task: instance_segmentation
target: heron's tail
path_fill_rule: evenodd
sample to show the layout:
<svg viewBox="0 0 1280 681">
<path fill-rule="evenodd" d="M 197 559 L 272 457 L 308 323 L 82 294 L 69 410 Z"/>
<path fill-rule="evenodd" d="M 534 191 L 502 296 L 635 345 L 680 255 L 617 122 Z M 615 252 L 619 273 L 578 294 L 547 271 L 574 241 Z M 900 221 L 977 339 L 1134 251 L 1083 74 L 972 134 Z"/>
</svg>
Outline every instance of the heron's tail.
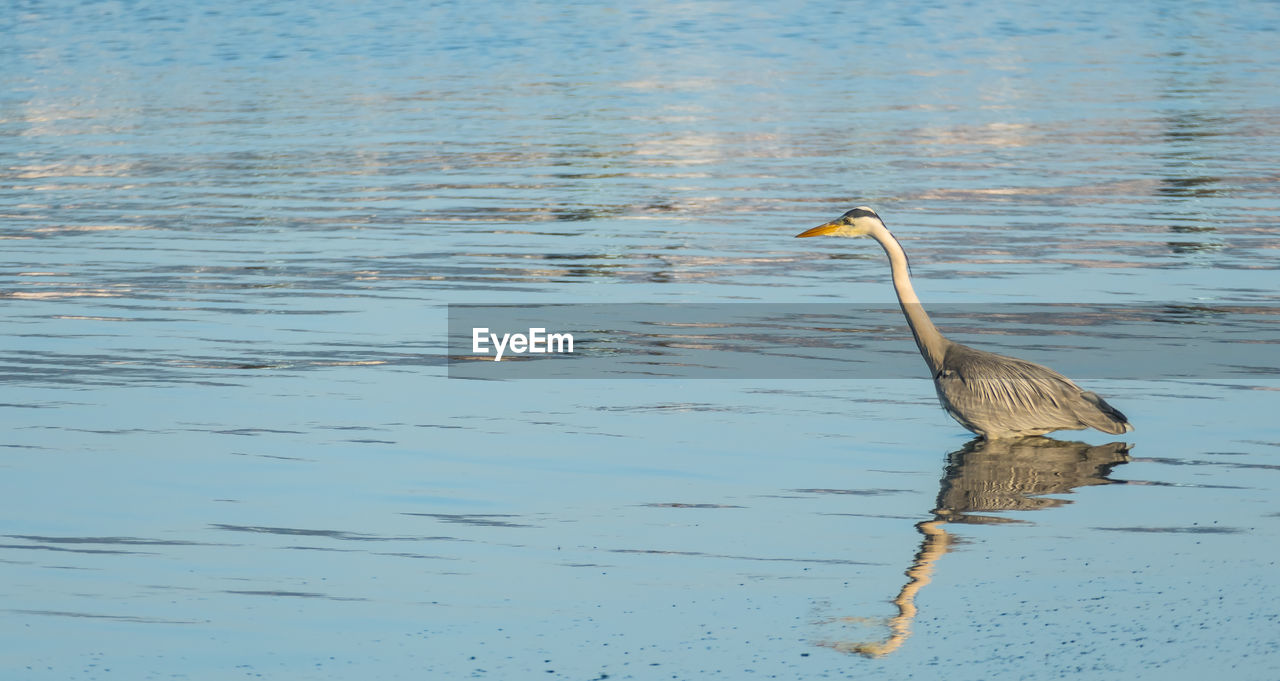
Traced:
<svg viewBox="0 0 1280 681">
<path fill-rule="evenodd" d="M 1085 425 L 1112 434 L 1119 434 L 1132 431 L 1133 427 L 1129 422 L 1126 416 L 1093 392 L 1083 391 L 1080 396 L 1097 410 L 1088 410 L 1084 413 L 1077 415 Z"/>
</svg>

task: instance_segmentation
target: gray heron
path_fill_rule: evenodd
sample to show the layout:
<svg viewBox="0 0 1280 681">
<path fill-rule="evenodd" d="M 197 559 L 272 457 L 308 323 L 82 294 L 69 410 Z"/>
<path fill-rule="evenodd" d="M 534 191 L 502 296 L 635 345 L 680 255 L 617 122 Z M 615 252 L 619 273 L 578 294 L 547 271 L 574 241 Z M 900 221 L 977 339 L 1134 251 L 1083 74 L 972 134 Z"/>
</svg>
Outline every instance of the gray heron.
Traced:
<svg viewBox="0 0 1280 681">
<path fill-rule="evenodd" d="M 873 209 L 860 205 L 837 219 L 805 231 L 796 237 L 836 236 L 845 237 L 870 236 L 881 245 L 889 259 L 895 291 L 916 343 L 932 375 L 938 398 L 942 406 L 960 425 L 986 439 L 999 439 L 1042 435 L 1055 430 L 1079 430 L 1091 427 L 1110 434 L 1129 432 L 1133 429 L 1124 415 L 1093 392 L 1086 391 L 1058 372 L 1031 362 L 972 348 L 952 341 L 943 336 L 929 319 L 910 281 L 907 257 L 903 249 Z"/>
</svg>

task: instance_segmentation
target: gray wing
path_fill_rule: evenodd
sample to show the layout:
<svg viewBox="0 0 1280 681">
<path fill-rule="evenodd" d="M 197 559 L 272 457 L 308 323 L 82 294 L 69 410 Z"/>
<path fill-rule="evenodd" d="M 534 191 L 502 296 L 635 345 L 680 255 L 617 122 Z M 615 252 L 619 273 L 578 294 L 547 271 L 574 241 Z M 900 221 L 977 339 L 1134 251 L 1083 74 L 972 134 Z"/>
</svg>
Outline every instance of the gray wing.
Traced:
<svg viewBox="0 0 1280 681">
<path fill-rule="evenodd" d="M 941 368 L 934 378 L 939 398 L 949 413 L 968 429 L 989 436 L 1042 434 L 1054 430 L 1092 427 L 1114 435 L 1132 430 L 1125 417 L 1095 394 L 1081 389 L 1068 378 L 1049 368 L 1027 361 L 974 349 L 953 343 L 947 350 Z"/>
</svg>

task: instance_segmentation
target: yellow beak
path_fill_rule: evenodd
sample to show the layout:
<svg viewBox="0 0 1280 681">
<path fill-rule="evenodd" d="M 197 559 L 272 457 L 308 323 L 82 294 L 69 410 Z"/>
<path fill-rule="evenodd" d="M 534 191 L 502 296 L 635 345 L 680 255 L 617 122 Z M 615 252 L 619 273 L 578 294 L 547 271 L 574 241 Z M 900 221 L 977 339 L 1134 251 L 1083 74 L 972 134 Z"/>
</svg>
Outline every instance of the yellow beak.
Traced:
<svg viewBox="0 0 1280 681">
<path fill-rule="evenodd" d="M 807 230 L 797 235 L 796 238 L 802 238 L 829 235 L 839 229 L 840 225 L 833 223 L 827 223 Z"/>
</svg>

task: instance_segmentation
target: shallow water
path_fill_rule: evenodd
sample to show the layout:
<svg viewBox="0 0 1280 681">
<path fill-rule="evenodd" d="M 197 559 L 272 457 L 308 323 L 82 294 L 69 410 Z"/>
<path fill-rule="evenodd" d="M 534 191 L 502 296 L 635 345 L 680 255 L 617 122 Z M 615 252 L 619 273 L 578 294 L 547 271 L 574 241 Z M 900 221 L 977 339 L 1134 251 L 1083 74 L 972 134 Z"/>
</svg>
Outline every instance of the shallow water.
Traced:
<svg viewBox="0 0 1280 681">
<path fill-rule="evenodd" d="M 447 304 L 725 303 L 893 305 L 883 254 L 872 243 L 790 238 L 858 204 L 874 205 L 910 253 L 918 293 L 940 312 L 1036 302 L 1203 310 L 1276 305 L 1280 159 L 1275 5 L 1073 4 L 1070 9 L 811 3 L 796 11 L 674 1 L 618 10 L 589 4 L 289 6 L 37 3 L 0 12 L 0 420 L 1 669 L 14 678 L 799 678 L 1180 678 L 1277 676 L 1280 449 L 1278 362 L 1175 381 L 1096 374 L 1083 383 L 1123 410 L 1138 429 L 1121 439 L 1090 431 L 1012 449 L 971 446 L 922 379 L 466 380 L 447 378 Z M 1013 319 L 938 320 L 965 342 L 1000 345 Z"/>
</svg>

